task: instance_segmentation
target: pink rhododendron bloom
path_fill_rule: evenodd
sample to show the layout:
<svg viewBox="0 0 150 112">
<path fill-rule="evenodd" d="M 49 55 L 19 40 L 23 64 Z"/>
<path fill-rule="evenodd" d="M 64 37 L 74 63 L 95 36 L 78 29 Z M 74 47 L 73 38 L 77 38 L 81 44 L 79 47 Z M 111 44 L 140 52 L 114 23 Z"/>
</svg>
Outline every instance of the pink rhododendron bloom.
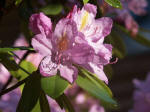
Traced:
<svg viewBox="0 0 150 112">
<path fill-rule="evenodd" d="M 113 23 L 111 19 L 107 17 L 104 17 L 96 19 L 95 18 L 97 11 L 97 7 L 91 4 L 87 3 L 81 10 L 76 8 L 78 7 L 76 6 L 74 6 L 73 10 L 68 14 L 67 18 L 68 18 L 75 21 L 76 22 L 78 31 L 79 31 L 82 38 L 77 38 L 74 40 L 78 43 L 83 43 L 87 42 L 94 50 L 95 52 L 94 59 L 86 64 L 82 65 L 86 68 L 97 75 L 100 79 L 106 81 L 104 82 L 108 83 L 108 80 L 104 72 L 103 71 L 103 66 L 109 63 L 110 60 L 112 56 L 112 46 L 109 44 L 103 44 L 104 38 L 108 35 L 110 34 L 112 26 Z"/>
<path fill-rule="evenodd" d="M 84 43 L 76 43 L 75 40 L 76 37 L 80 38 L 79 34 L 77 30 L 76 23 L 72 20 L 65 18 L 60 20 L 57 24 L 55 28 L 54 32 L 52 31 L 51 20 L 46 16 L 42 13 L 38 13 L 40 14 L 33 14 L 30 19 L 30 27 L 32 31 L 36 34 L 34 38 L 32 40 L 32 45 L 36 51 L 37 50 L 44 57 L 40 65 L 40 73 L 44 76 L 51 76 L 56 75 L 58 70 L 60 71 L 60 76 L 67 80 L 71 83 L 73 83 L 76 78 L 78 73 L 77 68 L 72 65 L 73 64 L 84 64 L 88 62 L 92 59 L 93 55 L 93 50 L 88 44 Z"/>
<path fill-rule="evenodd" d="M 148 78 L 144 81 L 140 81 L 136 79 L 133 80 L 135 87 L 137 88 L 134 92 L 134 103 L 133 112 L 149 112 L 150 110 L 150 74 L 146 77 Z"/>
</svg>

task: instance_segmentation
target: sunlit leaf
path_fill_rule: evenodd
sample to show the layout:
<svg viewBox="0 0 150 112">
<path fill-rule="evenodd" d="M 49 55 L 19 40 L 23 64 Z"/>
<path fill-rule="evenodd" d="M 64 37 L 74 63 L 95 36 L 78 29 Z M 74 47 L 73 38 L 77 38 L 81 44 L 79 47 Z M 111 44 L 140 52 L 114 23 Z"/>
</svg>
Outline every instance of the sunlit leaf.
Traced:
<svg viewBox="0 0 150 112">
<path fill-rule="evenodd" d="M 25 70 L 29 72 L 31 75 L 32 72 L 37 70 L 37 69 L 32 63 L 25 60 L 24 60 L 19 64 L 20 66 L 21 67 Z M 21 69 L 20 69 L 17 71 L 18 75 L 21 75 L 20 80 L 24 79 L 26 77 L 30 75 L 28 74 Z"/>
<path fill-rule="evenodd" d="M 122 4 L 121 4 L 120 0 L 105 0 L 105 2 L 106 2 L 111 6 L 116 8 L 120 8 L 121 9 L 122 8 Z"/>
<path fill-rule="evenodd" d="M 7 52 L 20 50 L 35 50 L 33 48 L 27 47 L 7 47 L 3 48 L 0 48 L 0 52 Z"/>
<path fill-rule="evenodd" d="M 83 0 L 84 5 L 85 4 L 89 2 L 89 0 Z"/>
<path fill-rule="evenodd" d="M 63 7 L 61 4 L 50 4 L 40 9 L 40 11 L 44 12 L 46 15 L 57 15 L 62 11 Z"/>
<path fill-rule="evenodd" d="M 57 75 L 50 77 L 46 77 L 45 79 L 45 77 L 41 79 L 41 84 L 42 88 L 46 94 L 48 94 L 50 97 L 55 98 L 59 97 L 64 91 L 67 87 L 69 83 L 58 75 Z"/>
<path fill-rule="evenodd" d="M 40 95 L 41 88 L 40 79 L 40 74 L 39 74 L 36 72 L 34 72 L 30 77 L 27 82 L 26 82 L 23 90 L 22 95 L 18 104 L 16 112 L 30 112 L 34 107 L 37 103 L 38 99 Z"/>
<path fill-rule="evenodd" d="M 115 100 L 112 99 L 112 93 L 110 89 L 100 80 L 93 74 L 93 76 L 86 71 L 82 69 L 79 70 L 81 70 L 79 76 L 78 74 L 78 79 L 76 81 L 79 86 L 88 92 L 92 95 L 99 99 L 100 100 L 102 105 L 109 108 L 116 108 L 117 104 Z"/>
</svg>

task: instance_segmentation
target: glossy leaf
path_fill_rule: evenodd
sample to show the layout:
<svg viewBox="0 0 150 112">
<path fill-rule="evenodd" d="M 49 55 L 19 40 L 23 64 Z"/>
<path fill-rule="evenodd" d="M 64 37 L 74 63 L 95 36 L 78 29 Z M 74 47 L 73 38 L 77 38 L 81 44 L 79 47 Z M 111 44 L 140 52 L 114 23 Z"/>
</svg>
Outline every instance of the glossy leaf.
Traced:
<svg viewBox="0 0 150 112">
<path fill-rule="evenodd" d="M 89 0 L 83 0 L 84 5 L 85 4 L 89 2 Z"/>
<path fill-rule="evenodd" d="M 41 79 L 41 84 L 42 88 L 46 94 L 48 94 L 50 97 L 55 98 L 59 97 L 64 91 L 67 87 L 69 83 L 58 75 L 57 75 L 50 77 L 46 77 L 45 79 L 45 77 Z"/>
<path fill-rule="evenodd" d="M 40 11 L 44 12 L 46 15 L 57 15 L 62 11 L 63 7 L 61 4 L 52 4 L 48 5 L 40 9 Z"/>
<path fill-rule="evenodd" d="M 22 95 L 18 104 L 16 112 L 30 112 L 34 107 L 37 103 L 38 99 L 40 95 L 41 88 L 40 84 L 41 86 L 40 81 L 40 76 L 41 78 L 40 74 L 39 74 L 36 72 L 35 71 L 25 84 L 22 94 Z"/>
<path fill-rule="evenodd" d="M 105 0 L 105 2 L 109 4 L 109 5 L 113 7 L 122 9 L 122 5 L 120 1 L 121 0 Z"/>
<path fill-rule="evenodd" d="M 99 99 L 100 100 L 102 105 L 109 108 L 116 108 L 117 104 L 115 100 L 112 99 L 112 93 L 110 89 L 100 80 L 93 74 L 93 77 L 92 74 L 82 69 L 80 69 L 80 74 L 78 75 L 78 79 L 76 81 L 77 84 L 82 88 L 88 92 L 92 95 Z"/>
<path fill-rule="evenodd" d="M 41 90 L 40 100 L 40 104 L 41 112 L 51 112 L 50 109 L 48 101 L 44 92 L 42 91 Z"/>
</svg>

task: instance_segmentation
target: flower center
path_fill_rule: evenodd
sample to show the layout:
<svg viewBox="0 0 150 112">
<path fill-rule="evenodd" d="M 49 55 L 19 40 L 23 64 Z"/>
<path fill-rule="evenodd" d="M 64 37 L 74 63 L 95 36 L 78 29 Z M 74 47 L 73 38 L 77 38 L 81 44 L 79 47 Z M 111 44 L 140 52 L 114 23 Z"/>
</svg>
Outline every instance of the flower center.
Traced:
<svg viewBox="0 0 150 112">
<path fill-rule="evenodd" d="M 64 34 L 60 41 L 58 43 L 58 47 L 60 51 L 64 51 L 67 50 L 68 46 L 68 41 L 66 35 L 67 34 Z"/>
<path fill-rule="evenodd" d="M 80 32 L 83 28 L 84 28 L 88 21 L 88 18 L 89 14 L 86 10 L 81 20 Z"/>
</svg>

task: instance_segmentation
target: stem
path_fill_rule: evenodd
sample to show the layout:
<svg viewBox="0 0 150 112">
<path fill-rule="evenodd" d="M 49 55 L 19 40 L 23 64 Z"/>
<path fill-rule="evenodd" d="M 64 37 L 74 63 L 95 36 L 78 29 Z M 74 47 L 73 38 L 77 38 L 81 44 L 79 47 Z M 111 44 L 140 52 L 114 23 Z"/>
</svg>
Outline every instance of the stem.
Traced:
<svg viewBox="0 0 150 112">
<path fill-rule="evenodd" d="M 20 81 L 13 86 L 7 89 L 1 91 L 0 93 L 0 97 L 5 94 L 15 89 L 27 81 L 30 76 L 28 76 L 28 77 L 24 79 L 21 81 Z"/>
</svg>

